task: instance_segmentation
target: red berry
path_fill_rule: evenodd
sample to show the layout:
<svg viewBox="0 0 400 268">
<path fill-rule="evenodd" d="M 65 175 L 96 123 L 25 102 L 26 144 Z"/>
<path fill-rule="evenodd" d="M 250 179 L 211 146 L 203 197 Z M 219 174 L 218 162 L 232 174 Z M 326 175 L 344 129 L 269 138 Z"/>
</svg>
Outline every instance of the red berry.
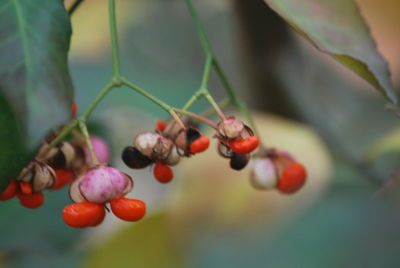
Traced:
<svg viewBox="0 0 400 268">
<path fill-rule="evenodd" d="M 63 187 L 67 184 L 71 182 L 73 180 L 74 176 L 73 172 L 71 171 L 60 169 L 55 169 L 56 177 L 55 181 L 51 188 L 52 189 L 54 190 L 59 189 Z"/>
<path fill-rule="evenodd" d="M 12 198 L 16 195 L 17 191 L 17 182 L 14 180 L 12 180 L 8 186 L 6 188 L 0 195 L 0 200 L 3 201 L 8 200 Z"/>
<path fill-rule="evenodd" d="M 19 187 L 22 194 L 32 194 L 32 187 L 31 183 L 22 181 L 19 182 Z"/>
<path fill-rule="evenodd" d="M 294 193 L 300 189 L 305 183 L 307 174 L 305 167 L 301 164 L 297 162 L 294 162 L 288 167 L 284 170 L 280 179 L 279 179 L 277 187 L 280 192 L 288 194 Z"/>
<path fill-rule="evenodd" d="M 205 136 L 202 136 L 200 137 L 191 143 L 190 148 L 190 152 L 193 154 L 202 152 L 206 150 L 209 146 L 210 142 L 209 138 Z"/>
<path fill-rule="evenodd" d="M 41 192 L 36 192 L 38 193 L 26 194 L 17 194 L 17 196 L 19 200 L 21 205 L 27 208 L 34 209 L 40 207 L 44 202 L 44 194 Z"/>
<path fill-rule="evenodd" d="M 76 203 L 66 206 L 62 211 L 64 222 L 68 225 L 75 228 L 80 228 L 92 226 L 96 226 L 101 223 L 104 219 L 105 215 L 105 209 L 103 205 L 97 203 L 93 203 L 85 201 L 84 202 Z"/>
<path fill-rule="evenodd" d="M 72 103 L 71 116 L 74 117 L 75 117 L 77 113 L 77 108 L 78 110 L 76 102 L 74 102 Z"/>
<path fill-rule="evenodd" d="M 157 120 L 155 126 L 155 128 L 161 132 L 163 132 L 165 129 L 167 125 L 167 122 L 163 120 Z"/>
<path fill-rule="evenodd" d="M 137 221 L 144 217 L 144 216 L 146 212 L 146 206 L 144 202 L 140 200 L 135 199 L 131 199 L 122 197 L 123 198 L 120 198 L 114 199 L 110 201 L 111 207 L 111 209 L 116 216 L 121 219 L 127 221 Z"/>
<path fill-rule="evenodd" d="M 258 147 L 259 143 L 259 139 L 258 136 L 250 136 L 250 137 L 243 139 L 237 139 L 230 142 L 230 146 L 233 152 L 237 153 L 238 154 L 246 154 L 251 152 Z"/>
<path fill-rule="evenodd" d="M 172 169 L 168 166 L 164 164 L 160 163 L 156 163 L 156 164 L 153 171 L 154 176 L 159 182 L 163 183 L 167 183 L 172 180 L 173 176 L 173 173 Z"/>
</svg>

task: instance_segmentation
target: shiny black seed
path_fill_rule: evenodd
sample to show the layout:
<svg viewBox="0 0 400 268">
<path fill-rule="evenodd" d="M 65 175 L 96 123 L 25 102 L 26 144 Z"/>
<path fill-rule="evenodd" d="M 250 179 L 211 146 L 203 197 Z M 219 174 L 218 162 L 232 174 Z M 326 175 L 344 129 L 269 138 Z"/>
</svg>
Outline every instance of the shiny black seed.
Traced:
<svg viewBox="0 0 400 268">
<path fill-rule="evenodd" d="M 60 148 L 57 148 L 57 152 L 52 158 L 47 161 L 50 166 L 56 169 L 65 169 L 66 167 L 66 158 L 63 152 Z"/>
<path fill-rule="evenodd" d="M 239 154 L 233 153 L 230 160 L 230 167 L 235 170 L 240 170 L 244 168 L 248 163 L 250 159 L 250 155 L 248 154 Z"/>
<path fill-rule="evenodd" d="M 200 132 L 196 129 L 192 128 L 188 128 L 186 131 L 186 136 L 188 148 L 190 148 L 191 143 L 195 141 L 196 140 L 201 137 L 201 136 Z"/>
<path fill-rule="evenodd" d="M 131 146 L 127 146 L 124 150 L 122 154 L 122 159 L 125 164 L 129 167 L 133 169 L 141 169 L 146 167 L 152 163 L 152 160 L 148 157 L 144 155 L 138 150 L 135 147 Z"/>
</svg>

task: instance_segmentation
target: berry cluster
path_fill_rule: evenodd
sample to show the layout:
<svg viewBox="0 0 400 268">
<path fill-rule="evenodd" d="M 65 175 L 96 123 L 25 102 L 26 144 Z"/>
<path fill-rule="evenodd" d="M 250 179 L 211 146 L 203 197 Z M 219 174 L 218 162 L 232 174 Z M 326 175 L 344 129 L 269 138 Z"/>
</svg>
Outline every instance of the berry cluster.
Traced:
<svg viewBox="0 0 400 268">
<path fill-rule="evenodd" d="M 229 117 L 218 124 L 216 137 L 219 141 L 218 147 L 218 151 L 221 156 L 230 159 L 230 166 L 232 169 L 239 170 L 243 169 L 248 163 L 250 159 L 250 153 L 257 148 L 259 144 L 259 139 L 257 135 L 256 137 L 250 127 L 246 126 L 243 122 L 233 117 Z"/>
<path fill-rule="evenodd" d="M 167 183 L 173 179 L 173 170 L 169 167 L 177 165 L 182 157 L 189 157 L 197 153 L 205 151 L 209 146 L 209 138 L 203 135 L 191 122 L 186 120 L 182 121 L 183 127 L 174 120 L 167 122 L 159 120 L 156 124 L 156 130 L 153 132 L 148 132 L 142 133 L 136 136 L 133 142 L 134 146 L 127 146 L 122 153 L 122 159 L 127 166 L 134 169 L 142 169 L 154 163 L 153 175 L 160 183 Z"/>
<path fill-rule="evenodd" d="M 102 139 L 83 135 L 70 142 L 63 141 L 53 147 L 49 147 L 53 138 L 48 138 L 39 149 L 37 155 L 20 174 L 0 195 L 0 200 L 8 200 L 16 195 L 22 205 L 28 208 L 36 208 L 42 205 L 44 201 L 43 189 L 57 190 L 70 183 L 69 194 L 73 203 L 65 207 L 62 212 L 65 223 L 72 227 L 79 228 L 96 226 L 104 221 L 108 204 L 115 216 L 125 221 L 137 221 L 144 217 L 147 208 L 143 201 L 136 199 L 129 199 L 124 196 L 132 190 L 134 183 L 130 176 L 108 165 L 109 157 L 108 146 Z M 198 127 L 189 119 L 176 117 L 168 121 L 158 120 L 154 131 L 141 133 L 136 136 L 132 145 L 125 148 L 122 153 L 122 160 L 129 167 L 133 169 L 141 169 L 149 166 L 153 167 L 153 175 L 161 183 L 169 183 L 174 177 L 171 167 L 177 165 L 182 158 L 187 158 L 206 150 L 210 144 L 210 139 L 202 134 Z M 294 193 L 304 185 L 306 178 L 306 169 L 288 153 L 275 150 L 261 148 L 252 161 L 252 172 L 250 178 L 251 184 L 258 189 L 277 189 L 281 192 L 287 194 Z M 241 170 L 248 164 L 251 158 L 251 154 L 259 145 L 259 138 L 255 135 L 250 127 L 234 117 L 226 117 L 218 123 L 207 121 L 216 131 L 214 138 L 218 140 L 217 151 L 222 157 L 230 159 L 230 167 L 235 170 Z"/>
<path fill-rule="evenodd" d="M 24 168 L 16 179 L 12 181 L 1 195 L 1 200 L 7 200 L 17 196 L 22 206 L 33 209 L 41 206 L 44 202 L 44 197 L 43 190 L 47 189 L 54 190 L 60 189 L 72 181 L 77 173 L 90 163 L 86 161 L 84 152 L 85 148 L 83 144 L 77 143 L 72 144 L 68 142 L 62 142 L 53 148 L 49 148 L 50 138 L 48 138 L 40 148 L 36 157 Z"/>
</svg>

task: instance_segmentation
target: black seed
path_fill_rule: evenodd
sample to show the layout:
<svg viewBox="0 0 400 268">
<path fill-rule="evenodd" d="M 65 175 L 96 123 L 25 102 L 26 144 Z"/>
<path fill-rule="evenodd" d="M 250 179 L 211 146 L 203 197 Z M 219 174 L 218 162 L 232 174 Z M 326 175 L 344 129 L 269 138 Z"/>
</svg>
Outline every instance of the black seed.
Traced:
<svg viewBox="0 0 400 268">
<path fill-rule="evenodd" d="M 60 148 L 57 148 L 57 152 L 55 156 L 48 160 L 48 164 L 52 167 L 56 169 L 65 169 L 66 167 L 66 158 L 63 152 Z"/>
<path fill-rule="evenodd" d="M 146 167 L 152 163 L 151 159 L 144 155 L 138 150 L 135 147 L 131 146 L 127 146 L 124 150 L 122 154 L 122 159 L 125 164 L 129 167 L 133 169 L 141 169 Z"/>
<path fill-rule="evenodd" d="M 188 128 L 186 131 L 186 135 L 187 145 L 189 149 L 190 147 L 190 145 L 196 140 L 201 137 L 201 135 L 199 131 L 197 129 L 193 128 Z"/>
<path fill-rule="evenodd" d="M 230 167 L 235 170 L 240 170 L 244 168 L 248 163 L 250 159 L 250 155 L 248 154 L 239 154 L 233 153 L 233 154 L 230 160 Z"/>
</svg>

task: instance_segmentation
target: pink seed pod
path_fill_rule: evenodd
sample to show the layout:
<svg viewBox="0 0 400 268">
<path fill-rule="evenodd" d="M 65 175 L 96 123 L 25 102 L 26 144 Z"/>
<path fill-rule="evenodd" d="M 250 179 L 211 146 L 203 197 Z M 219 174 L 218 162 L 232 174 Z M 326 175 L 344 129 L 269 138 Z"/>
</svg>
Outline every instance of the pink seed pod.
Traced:
<svg viewBox="0 0 400 268">
<path fill-rule="evenodd" d="M 274 162 L 267 158 L 256 158 L 251 160 L 251 168 L 250 181 L 252 186 L 257 189 L 264 190 L 273 189 L 277 186 L 278 180 L 278 176 L 276 168 Z"/>
<path fill-rule="evenodd" d="M 218 134 L 223 137 L 225 138 L 232 139 L 238 138 L 244 128 L 244 126 L 243 122 L 239 120 L 234 117 L 228 117 L 228 118 L 222 121 L 218 124 Z"/>
<path fill-rule="evenodd" d="M 104 140 L 100 138 L 95 136 L 91 136 L 90 139 L 92 143 L 95 154 L 100 163 L 108 163 L 109 161 L 109 149 L 107 144 Z M 92 163 L 90 152 L 87 146 L 84 147 L 85 154 L 85 158 L 87 163 Z"/>
<path fill-rule="evenodd" d="M 85 174 L 80 175 L 71 185 L 70 190 L 70 197 L 75 202 L 80 202 L 87 201 L 97 203 L 104 203 L 108 202 L 112 199 L 121 197 L 130 192 L 133 186 L 133 182 L 130 176 L 114 168 L 105 165 L 101 165 L 88 170 Z"/>
</svg>

